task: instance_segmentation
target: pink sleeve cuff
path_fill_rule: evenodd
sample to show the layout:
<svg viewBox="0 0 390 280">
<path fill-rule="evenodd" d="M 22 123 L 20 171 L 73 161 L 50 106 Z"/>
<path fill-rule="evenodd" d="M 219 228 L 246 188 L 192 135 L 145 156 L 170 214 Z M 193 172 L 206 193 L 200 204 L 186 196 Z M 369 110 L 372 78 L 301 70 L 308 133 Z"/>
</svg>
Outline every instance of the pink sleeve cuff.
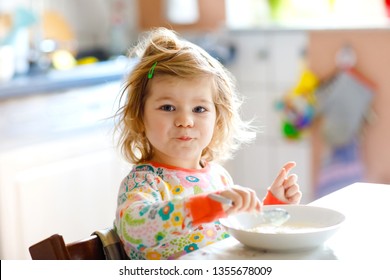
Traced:
<svg viewBox="0 0 390 280">
<path fill-rule="evenodd" d="M 263 200 L 263 204 L 266 205 L 271 205 L 284 204 L 288 204 L 285 202 L 281 201 L 272 194 L 272 192 L 268 191 L 264 199 Z"/>
<path fill-rule="evenodd" d="M 201 194 L 189 198 L 185 206 L 188 209 L 193 221 L 192 222 L 193 226 L 199 225 L 203 223 L 207 223 L 212 222 L 218 219 L 227 216 L 223 208 L 222 204 L 208 197 L 208 194 Z"/>
</svg>

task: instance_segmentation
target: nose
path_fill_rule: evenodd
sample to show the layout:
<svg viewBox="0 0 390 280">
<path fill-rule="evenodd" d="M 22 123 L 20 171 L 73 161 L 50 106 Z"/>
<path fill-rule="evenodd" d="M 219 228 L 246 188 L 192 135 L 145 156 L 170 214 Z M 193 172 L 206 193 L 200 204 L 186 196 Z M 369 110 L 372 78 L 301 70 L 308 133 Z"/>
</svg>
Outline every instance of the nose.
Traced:
<svg viewBox="0 0 390 280">
<path fill-rule="evenodd" d="M 194 121 L 192 117 L 191 113 L 187 112 L 181 112 L 177 114 L 175 121 L 175 126 L 180 127 L 193 127 L 194 125 Z"/>
</svg>

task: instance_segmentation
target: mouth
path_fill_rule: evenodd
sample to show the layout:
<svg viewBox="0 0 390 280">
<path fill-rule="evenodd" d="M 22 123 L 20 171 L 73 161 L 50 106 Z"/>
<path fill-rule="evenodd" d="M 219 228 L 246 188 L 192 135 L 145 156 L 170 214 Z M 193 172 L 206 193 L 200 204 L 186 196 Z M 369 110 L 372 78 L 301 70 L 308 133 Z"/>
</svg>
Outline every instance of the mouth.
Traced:
<svg viewBox="0 0 390 280">
<path fill-rule="evenodd" d="M 188 136 L 183 136 L 176 138 L 181 141 L 192 141 L 190 140 L 194 139 Z"/>
</svg>

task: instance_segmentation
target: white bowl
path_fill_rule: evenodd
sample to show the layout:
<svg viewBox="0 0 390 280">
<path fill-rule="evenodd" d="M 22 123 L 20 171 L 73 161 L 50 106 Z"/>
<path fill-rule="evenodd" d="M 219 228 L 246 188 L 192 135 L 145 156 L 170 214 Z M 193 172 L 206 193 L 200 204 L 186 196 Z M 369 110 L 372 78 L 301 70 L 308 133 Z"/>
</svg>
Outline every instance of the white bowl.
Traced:
<svg viewBox="0 0 390 280">
<path fill-rule="evenodd" d="M 263 206 L 265 210 L 276 208 L 282 208 L 287 210 L 291 217 L 286 223 L 279 227 L 272 227 L 268 226 L 262 230 L 252 230 L 259 226 L 258 218 L 256 214 L 248 213 L 242 213 L 232 216 L 226 218 L 220 219 L 221 223 L 231 235 L 243 244 L 249 247 L 266 250 L 277 251 L 312 249 L 321 245 L 334 234 L 345 220 L 345 216 L 341 213 L 331 209 L 320 207 L 301 205 L 274 205 L 270 206 Z"/>
</svg>

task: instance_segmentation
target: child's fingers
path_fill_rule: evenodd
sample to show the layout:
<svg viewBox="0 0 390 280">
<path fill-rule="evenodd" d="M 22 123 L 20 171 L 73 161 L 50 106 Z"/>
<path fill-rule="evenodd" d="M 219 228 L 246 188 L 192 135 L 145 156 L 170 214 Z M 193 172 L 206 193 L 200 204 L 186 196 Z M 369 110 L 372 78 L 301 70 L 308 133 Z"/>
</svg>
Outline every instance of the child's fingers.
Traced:
<svg viewBox="0 0 390 280">
<path fill-rule="evenodd" d="M 288 199 L 292 197 L 297 193 L 299 192 L 299 188 L 298 184 L 294 184 L 289 186 L 285 189 L 285 197 Z"/>
<path fill-rule="evenodd" d="M 293 183 L 295 184 L 288 186 L 285 190 L 285 196 L 288 202 L 294 204 L 296 204 L 300 202 L 302 195 L 299 185 L 297 183 Z"/>
<path fill-rule="evenodd" d="M 277 176 L 273 183 L 274 186 L 282 186 L 285 180 L 285 178 L 287 173 L 285 168 L 283 167 Z"/>
<path fill-rule="evenodd" d="M 245 210 L 249 212 L 253 211 L 256 211 L 259 207 L 258 202 L 259 204 L 259 199 L 257 197 L 256 193 L 252 190 L 250 193 L 251 197 L 250 195 L 250 200 L 248 204 L 248 208 Z"/>
<path fill-rule="evenodd" d="M 260 212 L 262 207 L 262 202 L 257 198 L 256 197 L 256 202 L 255 211 Z"/>
<path fill-rule="evenodd" d="M 297 180 L 298 180 L 298 176 L 296 174 L 292 174 L 288 176 L 285 180 L 283 184 L 284 188 L 288 188 L 290 186 L 294 184 L 296 184 Z"/>
<path fill-rule="evenodd" d="M 234 207 L 236 212 L 240 212 L 243 211 L 249 207 L 250 201 L 250 193 L 245 190 L 241 189 L 235 190 L 235 191 L 241 202 L 240 205 L 236 205 L 234 201 Z"/>
<path fill-rule="evenodd" d="M 298 204 L 300 201 L 302 197 L 302 193 L 299 191 L 297 192 L 292 196 L 288 198 L 289 203 L 294 204 Z"/>
<path fill-rule="evenodd" d="M 232 201 L 232 205 L 230 207 L 226 212 L 227 214 L 231 214 L 237 212 L 237 210 L 241 208 L 243 203 L 243 200 L 241 196 L 237 194 L 234 190 L 229 190 L 221 193 L 223 196 L 231 200 Z"/>
<path fill-rule="evenodd" d="M 290 170 L 296 166 L 296 163 L 293 161 L 289 161 L 291 162 L 287 162 L 283 167 L 286 171 L 286 174 L 288 174 Z"/>
<path fill-rule="evenodd" d="M 241 195 L 242 202 L 241 207 L 237 207 L 236 210 L 236 211 L 240 212 L 247 211 L 251 211 L 255 209 L 256 205 L 256 199 L 257 197 L 255 191 L 251 189 L 247 188 L 240 187 L 236 189 L 235 190 L 240 197 Z"/>
<path fill-rule="evenodd" d="M 224 196 L 232 201 L 232 205 L 229 209 L 225 210 L 228 215 L 233 214 L 239 212 L 248 211 L 252 211 L 260 208 L 259 201 L 254 190 L 237 186 L 232 188 L 221 192 L 220 195 Z"/>
<path fill-rule="evenodd" d="M 292 168 L 296 166 L 296 163 L 291 161 L 292 162 L 287 162 L 280 171 L 276 179 L 274 180 L 273 185 L 276 186 L 280 186 L 284 185 L 286 178 L 286 177 L 288 173 Z"/>
<path fill-rule="evenodd" d="M 243 206 L 244 202 L 244 197 L 235 189 L 228 189 L 221 192 L 220 195 L 224 196 L 224 197 L 229 199 L 232 201 L 232 205 L 226 210 L 226 214 L 230 215 L 231 214 L 237 213 Z"/>
</svg>

